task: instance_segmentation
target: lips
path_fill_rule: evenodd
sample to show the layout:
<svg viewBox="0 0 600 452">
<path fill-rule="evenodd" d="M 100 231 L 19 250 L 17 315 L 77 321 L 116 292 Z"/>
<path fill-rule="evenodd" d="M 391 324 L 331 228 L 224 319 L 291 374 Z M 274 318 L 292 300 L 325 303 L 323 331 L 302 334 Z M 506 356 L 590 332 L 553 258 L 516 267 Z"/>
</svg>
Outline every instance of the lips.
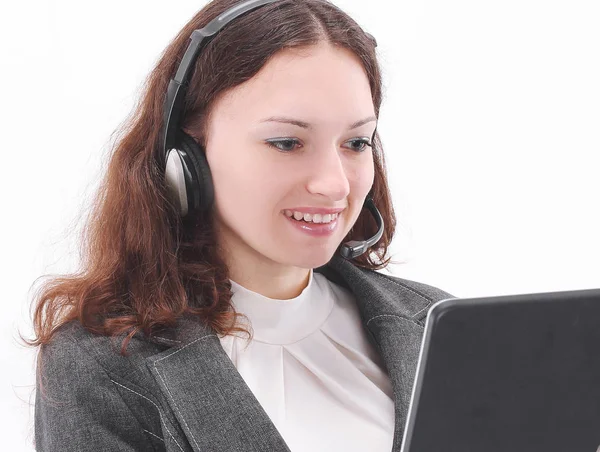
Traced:
<svg viewBox="0 0 600 452">
<path fill-rule="evenodd" d="M 288 222 L 298 230 L 313 237 L 325 237 L 331 235 L 336 230 L 340 216 L 334 220 L 328 223 L 317 223 L 307 222 L 299 220 L 295 220 L 293 217 L 289 217 L 284 214 L 284 216 Z"/>
<path fill-rule="evenodd" d="M 300 207 L 296 207 L 284 209 L 284 211 L 287 210 L 294 212 L 295 211 L 303 213 L 316 214 L 321 214 L 321 215 L 338 213 L 344 210 L 344 208 L 335 208 L 313 207 L 304 206 Z"/>
</svg>

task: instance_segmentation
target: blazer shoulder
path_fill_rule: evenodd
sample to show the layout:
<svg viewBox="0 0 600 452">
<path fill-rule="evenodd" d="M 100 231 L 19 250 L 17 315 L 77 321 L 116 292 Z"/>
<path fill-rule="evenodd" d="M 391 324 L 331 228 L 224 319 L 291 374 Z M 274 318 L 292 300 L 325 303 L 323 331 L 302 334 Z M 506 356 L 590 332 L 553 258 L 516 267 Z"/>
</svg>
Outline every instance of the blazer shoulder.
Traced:
<svg viewBox="0 0 600 452">
<path fill-rule="evenodd" d="M 54 354 L 69 355 L 84 353 L 91 357 L 107 372 L 126 378 L 137 380 L 139 369 L 145 367 L 144 361 L 148 357 L 161 352 L 174 344 L 166 345 L 145 339 L 141 334 L 134 335 L 127 344 L 124 355 L 122 351 L 123 340 L 128 336 L 124 334 L 109 336 L 95 333 L 86 328 L 78 321 L 72 321 L 59 327 L 49 344 L 44 347 Z"/>
<path fill-rule="evenodd" d="M 430 307 L 437 302 L 446 299 L 451 299 L 456 297 L 444 290 L 435 286 L 421 282 L 403 278 L 378 271 L 372 271 L 376 276 L 377 285 L 388 295 L 384 298 L 390 300 L 393 306 L 392 311 L 397 312 L 400 316 L 405 317 L 416 322 L 422 326 Z"/>
<path fill-rule="evenodd" d="M 49 342 L 46 343 L 40 346 L 38 353 L 39 357 L 46 361 L 46 357 L 50 356 L 55 357 L 57 356 L 61 358 L 57 360 L 52 359 L 52 362 L 59 364 L 65 361 L 65 357 L 72 357 L 81 353 L 81 349 L 78 343 L 79 336 L 83 328 L 77 321 L 72 321 L 61 325 L 55 330 Z"/>
<path fill-rule="evenodd" d="M 457 297 L 442 289 L 432 285 L 417 281 L 402 278 L 385 273 L 377 272 L 381 275 L 388 279 L 388 280 L 406 290 L 413 292 L 419 296 L 426 298 L 432 303 L 451 298 L 457 298 Z"/>
<path fill-rule="evenodd" d="M 148 416 L 144 417 L 134 413 L 132 406 L 125 401 L 122 389 L 97 359 L 83 348 L 78 340 L 82 327 L 74 322 L 60 326 L 55 332 L 50 342 L 41 346 L 39 350 L 36 376 L 35 427 L 35 440 L 36 450 L 44 451 L 57 450 L 69 452 L 74 451 L 111 450 L 134 451 L 143 446 L 144 450 L 154 450 L 155 439 L 145 431 L 153 431 L 157 435 L 161 434 L 159 422 Z M 142 412 L 137 408 L 136 413 Z"/>
<path fill-rule="evenodd" d="M 57 384 L 57 387 L 61 387 L 61 378 L 67 375 L 72 374 L 74 370 L 85 367 L 89 371 L 94 370 L 94 372 L 88 372 L 81 376 L 77 381 L 81 381 L 86 378 L 91 378 L 98 372 L 102 372 L 103 368 L 93 354 L 87 353 L 81 342 L 81 334 L 86 334 L 82 326 L 77 322 L 70 322 L 60 326 L 54 333 L 50 341 L 40 346 L 38 353 L 38 360 L 42 373 L 37 375 L 50 375 Z M 60 379 L 53 378 L 57 375 L 61 375 Z"/>
</svg>

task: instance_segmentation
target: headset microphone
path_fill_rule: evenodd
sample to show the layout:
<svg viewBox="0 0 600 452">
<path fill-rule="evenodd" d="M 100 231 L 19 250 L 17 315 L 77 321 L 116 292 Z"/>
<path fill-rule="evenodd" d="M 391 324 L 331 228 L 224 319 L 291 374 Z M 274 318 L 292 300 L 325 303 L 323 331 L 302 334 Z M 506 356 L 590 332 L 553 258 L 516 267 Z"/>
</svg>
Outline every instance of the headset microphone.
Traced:
<svg viewBox="0 0 600 452">
<path fill-rule="evenodd" d="M 167 195 L 174 205 L 181 217 L 191 216 L 211 209 L 214 199 L 214 188 L 211 174 L 204 150 L 195 139 L 180 129 L 180 118 L 189 81 L 193 66 L 199 54 L 221 29 L 236 18 L 252 10 L 281 0 L 247 0 L 231 8 L 209 22 L 204 28 L 193 31 L 187 48 L 174 77 L 168 85 L 163 107 L 164 125 L 160 153 L 161 165 L 164 170 L 164 176 Z M 342 256 L 347 259 L 352 259 L 362 254 L 382 237 L 384 226 L 383 219 L 370 195 L 366 198 L 364 206 L 368 208 L 374 217 L 378 227 L 377 233 L 372 237 L 364 241 L 350 241 L 343 244 L 340 250 Z"/>
<path fill-rule="evenodd" d="M 352 259 L 366 252 L 368 248 L 374 245 L 382 237 L 384 230 L 384 221 L 379 211 L 376 207 L 371 196 L 370 195 L 366 198 L 364 206 L 367 207 L 375 219 L 378 229 L 375 235 L 366 240 L 360 241 L 353 240 L 344 243 L 340 250 L 340 254 L 347 259 Z"/>
</svg>

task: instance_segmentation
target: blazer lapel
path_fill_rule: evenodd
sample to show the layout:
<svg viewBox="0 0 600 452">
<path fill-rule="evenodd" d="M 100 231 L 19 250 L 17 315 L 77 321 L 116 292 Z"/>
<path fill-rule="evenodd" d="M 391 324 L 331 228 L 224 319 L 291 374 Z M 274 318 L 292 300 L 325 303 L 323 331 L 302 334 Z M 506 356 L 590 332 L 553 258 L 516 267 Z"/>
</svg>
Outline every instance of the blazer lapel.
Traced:
<svg viewBox="0 0 600 452">
<path fill-rule="evenodd" d="M 227 355 L 214 331 L 194 318 L 189 316 L 181 319 L 176 327 L 153 339 L 173 347 L 146 359 L 146 363 L 176 416 L 194 451 L 203 452 L 214 450 L 249 451 L 290 451 L 284 440 Z M 392 451 L 399 452 L 401 445 L 423 329 L 417 322 L 408 319 L 431 304 L 424 298 L 412 297 L 399 303 L 400 285 L 382 274 L 357 267 L 336 254 L 329 263 L 315 270 L 334 282 L 352 291 L 356 298 L 365 331 L 379 351 L 387 369 L 394 390 L 395 412 L 395 429 Z"/>
<path fill-rule="evenodd" d="M 176 416 L 193 450 L 197 452 L 218 451 L 280 451 L 291 452 L 284 440 L 227 355 L 214 331 L 202 325 L 198 321 L 188 317 L 180 321 L 176 336 L 179 339 L 157 338 L 171 342 L 178 341 L 179 345 L 146 359 L 147 364 Z"/>
<path fill-rule="evenodd" d="M 328 264 L 315 270 L 321 272 L 330 280 L 349 289 L 355 296 L 365 330 L 379 352 L 385 365 L 393 388 L 395 408 L 395 425 L 392 452 L 400 452 L 418 359 L 420 351 L 424 328 L 415 318 L 426 310 L 432 304 L 432 300 L 404 285 L 399 281 L 377 272 L 363 269 L 336 255 Z"/>
</svg>

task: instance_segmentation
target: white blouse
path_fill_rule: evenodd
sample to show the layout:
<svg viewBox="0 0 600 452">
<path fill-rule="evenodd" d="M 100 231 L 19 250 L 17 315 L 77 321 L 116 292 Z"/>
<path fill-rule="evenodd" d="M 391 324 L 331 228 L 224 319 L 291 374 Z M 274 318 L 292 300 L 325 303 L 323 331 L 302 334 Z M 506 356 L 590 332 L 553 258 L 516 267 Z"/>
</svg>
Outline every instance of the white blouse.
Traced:
<svg viewBox="0 0 600 452">
<path fill-rule="evenodd" d="M 307 287 L 296 298 L 285 300 L 272 299 L 252 291 L 232 281 L 233 303 L 237 312 L 245 314 L 250 320 L 254 335 L 250 344 L 241 332 L 220 338 L 223 348 L 290 448 L 292 452 L 345 451 L 391 451 L 394 429 L 394 404 L 391 383 L 378 353 L 366 337 L 353 294 L 346 289 L 330 281 L 324 276 L 311 270 Z M 239 318 L 244 326 L 248 327 L 243 318 Z"/>
</svg>

